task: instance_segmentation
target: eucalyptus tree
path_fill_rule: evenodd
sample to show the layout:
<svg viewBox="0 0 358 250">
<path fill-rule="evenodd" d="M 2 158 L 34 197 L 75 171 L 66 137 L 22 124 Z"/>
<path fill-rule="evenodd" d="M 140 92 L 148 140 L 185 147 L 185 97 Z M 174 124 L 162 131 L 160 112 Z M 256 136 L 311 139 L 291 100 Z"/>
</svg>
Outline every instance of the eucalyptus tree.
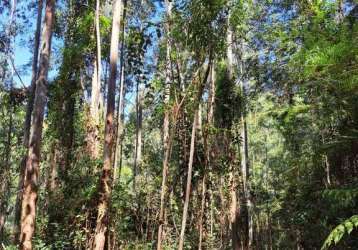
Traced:
<svg viewBox="0 0 358 250">
<path fill-rule="evenodd" d="M 36 81 L 38 73 L 38 60 L 39 54 L 40 36 L 42 19 L 43 5 L 43 0 L 39 0 L 38 3 L 37 15 L 36 24 L 36 28 L 34 40 L 34 50 L 32 64 L 32 77 L 30 86 L 28 92 L 28 100 L 26 108 L 26 113 L 25 117 L 24 128 L 23 143 L 25 148 L 28 148 L 31 120 L 34 99 L 34 95 L 36 87 Z M 16 199 L 14 218 L 14 231 L 16 232 L 14 238 L 16 243 L 18 239 L 18 234 L 20 230 L 21 207 L 20 207 L 22 195 L 22 188 L 25 170 L 26 164 L 27 152 L 23 158 L 21 162 L 20 171 L 20 177 L 18 183 L 18 193 Z"/>
<path fill-rule="evenodd" d="M 113 163 L 112 165 L 114 144 L 114 136 L 115 132 L 114 127 L 115 96 L 115 91 L 117 71 L 118 50 L 119 44 L 119 38 L 121 26 L 121 22 L 123 22 L 121 13 L 123 8 L 123 0 L 116 0 L 113 4 L 113 17 L 111 41 L 110 56 L 110 72 L 108 86 L 107 106 L 105 128 L 104 158 L 102 172 L 99 183 L 99 196 L 97 208 L 97 218 L 94 238 L 93 249 L 97 249 L 99 250 L 104 249 L 106 239 L 105 235 L 108 229 L 109 224 L 108 219 L 108 207 L 111 194 L 112 176 L 112 171 Z"/>
<path fill-rule="evenodd" d="M 29 139 L 28 155 L 26 163 L 25 175 L 24 178 L 21 219 L 21 226 L 20 241 L 21 249 L 32 249 L 32 239 L 35 229 L 37 194 L 40 156 L 42 131 L 45 107 L 47 99 L 47 80 L 51 50 L 52 28 L 54 20 L 55 10 L 55 0 L 48 0 L 46 3 L 45 17 L 43 31 L 42 48 L 40 54 L 39 68 L 38 75 L 36 82 L 36 86 L 33 112 L 31 124 L 31 133 Z"/>
</svg>

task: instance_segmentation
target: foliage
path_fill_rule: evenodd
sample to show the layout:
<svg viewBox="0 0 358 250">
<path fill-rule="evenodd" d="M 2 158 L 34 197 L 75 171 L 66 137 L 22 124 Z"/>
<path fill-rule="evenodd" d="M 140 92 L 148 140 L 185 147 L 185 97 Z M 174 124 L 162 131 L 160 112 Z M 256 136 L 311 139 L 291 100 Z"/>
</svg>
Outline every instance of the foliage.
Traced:
<svg viewBox="0 0 358 250">
<path fill-rule="evenodd" d="M 202 249 L 231 249 L 234 226 L 243 245 L 248 238 L 249 216 L 253 218 L 253 249 L 353 249 L 358 243 L 355 233 L 358 226 L 358 198 L 358 86 L 357 1 L 223 0 L 138 1 L 127 1 L 124 34 L 120 34 L 120 62 L 117 75 L 117 84 L 121 76 L 119 69 L 124 68 L 124 135 L 118 149 L 117 165 L 112 168 L 117 178 L 113 181 L 109 207 L 107 247 L 114 249 L 151 249 L 156 248 L 158 225 L 164 223 L 163 249 L 177 249 L 184 204 L 193 115 L 199 107 L 200 121 L 196 129 L 193 169 L 184 249 L 197 249 L 202 236 Z M 43 127 L 34 249 L 89 249 L 93 238 L 97 214 L 104 214 L 106 207 L 97 208 L 103 150 L 108 77 L 110 65 L 109 51 L 112 22 L 111 1 L 100 1 L 101 83 L 98 124 L 94 123 L 91 111 L 91 97 L 97 54 L 95 19 L 96 1 L 59 1 L 56 13 L 45 117 Z M 0 26 L 4 31 L 11 26 L 11 32 L 0 36 L 0 214 L 5 218 L 4 231 L 0 231 L 0 238 L 6 249 L 14 249 L 14 213 L 21 175 L 21 162 L 27 150 L 23 145 L 23 127 L 28 101 L 28 82 L 30 55 L 21 51 L 32 47 L 35 3 L 20 1 L 13 27 L 7 23 L 12 3 L 5 1 L 0 8 Z M 164 222 L 158 221 L 165 147 L 163 135 L 165 114 L 169 114 L 170 146 L 167 180 L 164 191 L 165 209 Z M 244 119 L 247 125 L 248 147 L 248 180 L 249 192 L 245 193 L 242 168 L 244 139 L 243 135 Z M 228 48 L 233 52 L 233 75 L 228 75 Z M 233 199 L 237 202 L 237 222 L 231 223 Z M 119 85 L 116 89 L 117 108 L 113 118 L 118 123 Z M 93 137 L 99 145 L 97 157 L 91 150 Z M 206 65 L 211 65 L 207 81 L 202 81 Z M 10 56 L 14 56 L 18 77 L 11 64 Z M 234 34 L 232 44 L 228 40 L 229 26 Z M 172 3 L 172 13 L 166 13 L 168 2 Z M 28 61 L 21 63 L 19 57 L 29 57 Z M 251 198 L 252 207 L 248 207 L 247 196 Z M 23 87 L 19 77 L 25 81 Z"/>
<path fill-rule="evenodd" d="M 336 244 L 340 241 L 345 234 L 350 234 L 357 226 L 358 228 L 358 216 L 356 215 L 355 215 L 350 218 L 346 220 L 337 226 L 329 235 L 325 241 L 321 249 L 322 250 L 328 249 L 333 243 Z"/>
</svg>

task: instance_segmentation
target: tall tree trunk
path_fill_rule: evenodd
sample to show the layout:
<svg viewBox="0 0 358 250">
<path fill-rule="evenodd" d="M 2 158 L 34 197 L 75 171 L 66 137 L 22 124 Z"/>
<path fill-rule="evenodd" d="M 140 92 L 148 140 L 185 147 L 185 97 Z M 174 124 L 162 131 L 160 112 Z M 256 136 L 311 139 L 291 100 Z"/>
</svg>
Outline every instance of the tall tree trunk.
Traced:
<svg viewBox="0 0 358 250">
<path fill-rule="evenodd" d="M 206 180 L 207 176 L 206 171 L 209 171 L 209 180 L 210 182 L 211 170 L 211 154 L 210 135 L 208 129 L 206 128 L 203 134 L 203 140 L 205 155 L 205 167 L 204 172 L 205 170 L 204 176 L 202 182 L 202 190 L 201 211 L 199 221 L 199 240 L 198 249 L 201 250 L 202 248 L 202 243 L 205 239 L 204 238 L 204 224 L 203 226 L 204 221 L 203 219 L 205 212 L 206 187 Z M 207 119 L 206 123 L 209 130 L 213 124 L 214 113 L 215 95 L 215 82 L 216 78 L 215 69 L 215 64 L 213 63 L 211 70 L 211 76 L 209 93 Z M 209 189 L 210 201 L 212 198 L 212 194 Z M 211 213 L 209 218 L 212 218 Z M 212 232 L 212 225 L 211 228 L 210 232 Z M 212 211 L 209 212 L 212 213 Z"/>
<path fill-rule="evenodd" d="M 244 58 L 245 54 L 244 47 L 243 43 L 241 43 L 241 53 L 240 70 L 241 80 L 240 78 L 241 100 L 241 110 L 240 114 L 241 128 L 241 135 L 242 141 L 240 149 L 241 159 L 241 169 L 243 181 L 243 189 L 244 193 L 245 203 L 247 207 L 247 217 L 245 221 L 248 230 L 247 241 L 247 248 L 250 249 L 252 248 L 253 240 L 253 206 L 251 198 L 249 178 L 250 178 L 249 166 L 248 147 L 248 137 L 246 117 L 246 103 L 247 101 L 243 75 L 244 75 Z"/>
<path fill-rule="evenodd" d="M 213 238 L 214 220 L 214 208 L 213 210 L 214 202 L 213 186 L 212 169 L 212 161 L 211 163 L 212 155 L 212 146 L 211 148 L 212 139 L 210 135 L 208 135 L 209 137 L 207 153 L 206 155 L 208 163 L 209 179 L 208 190 L 210 206 L 210 238 Z M 211 82 L 209 100 L 209 105 L 207 119 L 208 127 L 211 128 L 214 124 L 214 112 L 215 108 L 216 88 L 216 65 L 214 60 L 211 71 Z M 206 133 L 209 134 L 209 132 Z"/>
<path fill-rule="evenodd" d="M 123 122 L 124 124 L 124 108 L 125 104 L 124 102 L 125 92 L 124 88 L 125 70 L 124 60 L 123 59 L 123 64 L 121 68 L 120 88 L 118 105 L 117 114 L 117 127 L 116 142 L 114 160 L 114 182 L 119 181 L 121 173 L 122 163 L 122 162 L 123 140 L 125 135 L 124 134 L 125 132 Z"/>
<path fill-rule="evenodd" d="M 38 187 L 39 163 L 40 159 L 41 141 L 45 106 L 47 101 L 47 80 L 51 50 L 52 29 L 55 9 L 55 0 L 46 0 L 46 6 L 43 35 L 43 43 L 40 56 L 40 60 L 38 77 L 36 81 L 36 86 L 33 112 L 31 126 L 31 133 L 29 139 L 28 156 L 26 161 L 26 165 L 24 181 L 24 186 L 22 202 L 21 223 L 20 248 L 24 250 L 28 250 L 32 249 L 32 239 L 35 229 L 37 193 Z"/>
<path fill-rule="evenodd" d="M 122 21 L 123 19 L 121 30 L 122 28 L 122 39 L 120 57 L 121 72 L 120 73 L 120 87 L 118 100 L 117 111 L 117 129 L 115 149 L 114 162 L 114 182 L 120 178 L 122 163 L 123 140 L 124 138 L 124 128 L 123 124 L 124 120 L 124 108 L 125 102 L 124 104 L 125 91 L 124 86 L 125 82 L 125 72 L 124 51 L 125 45 L 124 41 L 125 37 L 124 30 L 125 26 L 126 10 L 126 5 L 128 1 L 124 0 L 124 5 L 122 13 Z M 120 166 L 118 168 L 118 159 Z"/>
<path fill-rule="evenodd" d="M 171 77 L 171 66 L 170 68 L 171 60 L 170 56 L 171 50 L 171 44 L 170 39 L 171 38 L 167 37 L 166 45 L 167 45 L 166 51 L 165 78 L 164 102 L 165 110 L 163 124 L 163 146 L 164 154 L 162 174 L 161 194 L 160 199 L 159 225 L 158 229 L 157 250 L 162 250 L 163 230 L 164 224 L 165 196 L 166 196 L 168 168 L 171 143 L 169 137 L 169 118 L 170 116 L 169 111 L 169 107 L 168 107 L 170 99 Z M 166 13 L 169 20 L 171 19 L 172 7 L 172 1 L 166 1 Z M 169 22 L 166 27 L 168 36 L 169 35 L 170 27 Z"/>
<path fill-rule="evenodd" d="M 111 173 L 113 164 L 112 161 L 114 138 L 114 122 L 115 100 L 115 90 L 117 70 L 119 39 L 121 23 L 121 14 L 123 7 L 123 0 L 115 0 L 113 4 L 113 17 L 111 41 L 110 54 L 110 75 L 108 84 L 107 105 L 104 141 L 104 157 L 102 173 L 99 184 L 99 197 L 97 210 L 98 212 L 95 233 L 93 249 L 99 250 L 103 250 L 105 246 L 106 235 L 108 227 L 108 207 L 111 195 L 112 179 L 112 175 Z"/>
<path fill-rule="evenodd" d="M 220 248 L 224 247 L 223 246 L 225 230 L 226 220 L 226 210 L 227 212 L 226 200 L 224 196 L 224 191 L 225 181 L 223 176 L 220 176 L 219 192 L 221 208 L 220 206 L 220 211 Z M 232 205 L 231 203 L 230 206 Z"/>
<path fill-rule="evenodd" d="M 93 63 L 94 67 L 92 80 L 91 99 L 91 106 L 90 108 L 92 121 L 94 121 L 94 124 L 91 124 L 89 143 L 90 150 L 93 158 L 98 158 L 99 154 L 99 133 L 100 111 L 101 87 L 101 77 L 102 73 L 101 60 L 101 48 L 100 25 L 99 21 L 100 15 L 100 0 L 96 0 L 95 21 L 96 41 L 96 45 L 97 53 L 95 59 Z"/>
<path fill-rule="evenodd" d="M 184 239 L 188 210 L 190 194 L 191 190 L 191 186 L 192 170 L 194 154 L 195 142 L 195 134 L 198 121 L 198 111 L 196 110 L 195 112 L 194 119 L 192 127 L 191 142 L 190 147 L 190 152 L 187 177 L 186 189 L 184 205 L 182 219 L 180 236 L 179 241 L 178 250 L 183 250 L 184 243 Z"/>
<path fill-rule="evenodd" d="M 189 201 L 191 189 L 192 167 L 193 163 L 195 142 L 195 133 L 197 128 L 199 116 L 199 108 L 205 84 L 208 78 L 211 66 L 212 61 L 211 52 L 209 55 L 208 63 L 205 64 L 203 68 L 199 68 L 197 76 L 194 76 L 193 83 L 197 90 L 197 91 L 194 97 L 194 110 L 195 110 L 193 123 L 192 128 L 191 140 L 190 145 L 189 156 L 189 160 L 187 174 L 187 179 L 185 191 L 185 195 L 183 213 L 182 218 L 181 229 L 178 248 L 180 250 L 182 250 L 184 245 L 184 238 L 188 211 Z"/>
<path fill-rule="evenodd" d="M 30 86 L 28 92 L 28 101 L 26 106 L 26 110 L 24 126 L 23 144 L 26 149 L 28 148 L 30 131 L 32 111 L 33 109 L 34 97 L 36 85 L 36 81 L 38 73 L 38 67 L 39 49 L 41 33 L 42 10 L 43 8 L 43 0 L 38 0 L 38 8 L 37 13 L 36 28 L 34 40 L 34 51 L 32 65 L 32 77 Z M 14 214 L 14 224 L 13 228 L 14 234 L 14 242 L 17 243 L 19 236 L 20 228 L 21 208 L 20 203 L 21 205 L 22 192 L 24 179 L 24 175 L 26 166 L 27 151 L 20 164 L 20 171 L 18 183 L 17 193 Z"/>
<path fill-rule="evenodd" d="M 133 175 L 133 190 L 136 191 L 136 181 L 138 173 L 138 169 L 140 168 L 142 152 L 142 89 L 140 85 L 141 85 L 138 80 L 136 86 L 136 124 L 135 145 L 135 154 L 134 158 Z"/>
<path fill-rule="evenodd" d="M 229 174 L 230 192 L 231 199 L 230 210 L 231 236 L 233 250 L 237 250 L 241 249 L 240 236 L 239 238 L 238 217 L 239 211 L 237 202 L 238 202 L 236 191 L 237 187 L 236 174 L 236 169 L 232 163 L 231 169 L 230 176 Z M 228 70 L 230 81 L 234 81 L 234 67 L 235 61 L 234 63 L 233 42 L 234 42 L 233 37 L 233 32 L 232 27 L 230 23 L 230 19 L 231 13 L 229 13 L 228 21 L 227 40 L 227 54 Z"/>
<path fill-rule="evenodd" d="M 32 65 L 32 77 L 28 95 L 28 100 L 26 108 L 25 120 L 24 127 L 24 135 L 23 142 L 25 147 L 29 146 L 28 145 L 30 132 L 31 121 L 31 117 L 33 108 L 34 99 L 34 95 L 36 87 L 36 83 L 38 72 L 38 65 L 39 49 L 41 33 L 42 10 L 43 8 L 43 0 L 38 0 L 38 8 L 37 13 L 36 28 L 34 40 L 34 51 Z"/>
</svg>

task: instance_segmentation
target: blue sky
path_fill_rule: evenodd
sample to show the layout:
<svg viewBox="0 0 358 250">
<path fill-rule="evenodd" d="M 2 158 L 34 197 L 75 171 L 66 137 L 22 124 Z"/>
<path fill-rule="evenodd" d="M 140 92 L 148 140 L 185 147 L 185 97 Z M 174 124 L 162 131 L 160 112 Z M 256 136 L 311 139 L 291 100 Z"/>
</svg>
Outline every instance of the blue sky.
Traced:
<svg viewBox="0 0 358 250">
<path fill-rule="evenodd" d="M 36 23 L 37 13 L 35 8 L 28 10 L 29 2 L 22 0 L 18 0 L 16 8 L 18 14 L 24 13 L 28 21 L 27 23 L 22 22 L 22 20 L 18 18 L 14 21 L 19 27 L 19 31 L 13 42 L 13 55 L 15 66 L 17 70 L 20 74 L 22 80 L 27 87 L 31 80 L 31 62 L 33 58 L 33 46 L 32 41 L 34 36 Z M 156 23 L 160 21 L 164 10 L 163 6 L 158 2 L 154 2 L 156 7 L 156 14 L 152 17 L 152 21 Z M 9 22 L 9 12 L 5 12 L 0 14 L 0 23 L 4 28 Z M 52 52 L 55 50 L 61 49 L 62 42 L 60 38 L 53 37 L 52 44 Z M 51 64 L 55 70 L 50 70 L 49 75 L 49 79 L 53 78 L 57 74 L 56 65 L 52 63 Z M 14 75 L 14 85 L 17 87 L 21 87 L 22 85 L 20 81 L 16 75 Z M 146 55 L 150 58 L 154 56 L 151 48 Z M 155 33 L 154 28 L 150 28 L 149 31 Z M 54 53 L 52 53 L 52 61 L 54 63 Z M 65 6 L 58 6 L 59 9 Z M 155 43 L 157 41 L 152 41 Z"/>
</svg>

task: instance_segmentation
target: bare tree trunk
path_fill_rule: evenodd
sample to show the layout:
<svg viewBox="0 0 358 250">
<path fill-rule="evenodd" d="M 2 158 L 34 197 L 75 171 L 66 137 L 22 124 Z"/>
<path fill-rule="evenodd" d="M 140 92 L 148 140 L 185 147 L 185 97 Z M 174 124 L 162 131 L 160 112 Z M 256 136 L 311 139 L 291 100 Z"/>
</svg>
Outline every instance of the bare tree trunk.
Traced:
<svg viewBox="0 0 358 250">
<path fill-rule="evenodd" d="M 25 148 L 28 148 L 30 131 L 32 110 L 33 110 L 34 97 L 36 85 L 36 81 L 38 73 L 38 65 L 39 49 L 41 33 L 42 10 L 43 8 L 43 0 L 38 0 L 38 6 L 37 15 L 36 28 L 34 40 L 34 51 L 32 65 L 32 77 L 30 86 L 28 91 L 28 101 L 26 106 L 26 110 L 24 126 L 23 144 Z M 20 164 L 20 171 L 18 183 L 17 194 L 14 213 L 14 223 L 13 227 L 14 235 L 14 242 L 17 243 L 19 236 L 20 228 L 21 208 L 20 203 L 21 205 L 22 192 L 24 179 L 24 175 L 26 166 L 27 152 L 23 157 L 23 158 Z"/>
<path fill-rule="evenodd" d="M 201 206 L 199 222 L 199 239 L 198 250 L 200 250 L 202 249 L 203 235 L 204 228 L 203 223 L 203 219 L 205 211 L 205 203 L 206 185 L 206 173 L 204 173 L 204 176 L 202 180 L 202 185 L 201 202 Z"/>
<path fill-rule="evenodd" d="M 124 119 L 124 102 L 125 92 L 124 88 L 125 80 L 125 73 L 124 50 L 125 46 L 124 41 L 125 36 L 124 33 L 125 24 L 126 8 L 126 0 L 125 0 L 123 5 L 124 5 L 122 13 L 123 16 L 122 19 L 123 20 L 121 30 L 122 28 L 122 39 L 120 57 L 121 72 L 120 79 L 120 87 L 118 100 L 117 111 L 117 129 L 115 149 L 114 162 L 114 182 L 116 182 L 117 178 L 119 179 L 121 173 L 122 161 L 122 156 L 124 133 L 124 129 L 123 125 Z M 118 169 L 118 159 L 120 163 Z"/>
<path fill-rule="evenodd" d="M 29 90 L 28 100 L 26 110 L 25 120 L 24 127 L 24 137 L 23 142 L 25 147 L 29 146 L 28 145 L 30 132 L 31 120 L 31 116 L 33 108 L 34 99 L 34 95 L 36 86 L 36 82 L 38 73 L 38 65 L 39 49 L 41 33 L 42 10 L 43 8 L 43 0 L 38 0 L 38 6 L 37 15 L 36 28 L 34 40 L 34 51 L 32 65 L 32 75 L 31 84 Z"/>
<path fill-rule="evenodd" d="M 97 55 L 96 57 L 93 61 L 93 71 L 91 87 L 91 94 L 90 113 L 90 117 L 89 121 L 87 125 L 87 136 L 86 140 L 88 153 L 90 154 L 91 158 L 95 159 L 99 157 L 99 143 L 100 145 L 99 138 L 99 115 L 100 117 L 99 110 L 99 104 L 100 103 L 95 100 L 97 95 L 99 95 L 100 90 L 100 86 L 98 85 L 99 81 L 97 63 Z"/>
<path fill-rule="evenodd" d="M 329 161 L 328 156 L 327 154 L 324 154 L 324 161 L 326 173 L 326 180 L 328 188 L 330 185 L 331 187 L 331 179 L 330 175 L 331 177 L 330 170 L 330 165 Z"/>
<path fill-rule="evenodd" d="M 186 189 L 184 205 L 182 219 L 180 236 L 179 241 L 178 250 L 183 250 L 184 243 L 184 239 L 188 210 L 190 194 L 191 190 L 191 185 L 192 171 L 194 154 L 195 144 L 195 135 L 198 119 L 198 111 L 196 110 L 195 112 L 194 119 L 192 127 L 191 142 L 190 147 L 190 152 L 187 177 Z"/>
<path fill-rule="evenodd" d="M 29 139 L 28 155 L 26 163 L 22 204 L 21 221 L 20 248 L 24 250 L 28 250 L 32 249 L 32 238 L 35 230 L 37 193 L 41 144 L 42 131 L 45 107 L 47 100 L 47 78 L 49 66 L 49 62 L 51 51 L 51 46 L 52 30 L 55 8 L 55 0 L 47 0 L 43 32 L 43 43 L 40 56 L 40 60 L 38 77 L 36 81 L 36 86 L 33 112 L 31 126 L 31 133 Z"/>
<path fill-rule="evenodd" d="M 97 63 L 96 61 L 97 67 L 97 81 L 94 89 L 92 89 L 92 95 L 93 99 L 92 104 L 94 119 L 95 117 L 97 124 L 99 117 L 98 112 L 100 101 L 101 80 L 102 70 L 101 48 L 100 24 L 99 22 L 100 16 L 100 0 L 96 0 L 95 22 L 96 30 L 96 39 L 97 57 L 96 55 Z"/>
<path fill-rule="evenodd" d="M 252 248 L 253 240 L 253 206 L 251 198 L 250 189 L 249 177 L 250 177 L 249 167 L 248 146 L 248 137 L 246 117 L 246 92 L 244 84 L 244 80 L 242 77 L 244 73 L 244 64 L 243 60 L 244 54 L 244 47 L 241 43 L 241 58 L 240 67 L 241 77 L 240 82 L 241 94 L 242 96 L 240 117 L 241 123 L 241 135 L 242 141 L 240 150 L 241 158 L 241 169 L 243 181 L 243 188 L 246 206 L 247 206 L 247 216 L 246 223 L 248 228 L 247 243 L 247 248 L 250 249 Z"/>
<path fill-rule="evenodd" d="M 102 70 L 101 63 L 101 47 L 100 26 L 99 22 L 100 12 L 100 0 L 96 0 L 95 20 L 96 42 L 97 53 L 93 64 L 94 66 L 92 81 L 91 98 L 91 117 L 95 124 L 91 124 L 91 128 L 89 141 L 91 152 L 93 158 L 98 158 L 99 154 L 99 135 L 98 137 L 99 132 L 100 110 L 101 88 L 101 75 Z"/>
<path fill-rule="evenodd" d="M 166 46 L 167 44 L 166 53 L 165 78 L 165 82 L 164 105 L 166 110 L 164 114 L 163 127 L 163 145 L 164 155 L 162 175 L 161 193 L 160 200 L 159 225 L 158 229 L 157 250 L 162 250 L 162 246 L 164 221 L 165 200 L 167 185 L 168 166 L 171 148 L 171 144 L 169 136 L 169 118 L 170 116 L 169 111 L 169 107 L 168 107 L 170 99 L 171 75 L 171 66 L 170 68 L 171 60 L 170 56 L 171 50 L 171 44 L 170 39 L 171 38 L 167 37 Z M 172 10 L 172 1 L 166 1 L 166 11 L 167 17 L 170 21 Z M 170 30 L 170 26 L 169 23 L 166 27 L 168 35 Z"/>
<path fill-rule="evenodd" d="M 98 212 L 95 233 L 93 249 L 99 250 L 103 250 L 105 246 L 106 236 L 109 223 L 108 220 L 108 210 L 111 193 L 112 181 L 112 175 L 111 173 L 113 164 L 112 160 L 114 140 L 114 122 L 115 100 L 115 90 L 117 70 L 119 39 L 121 23 L 121 14 L 123 7 L 123 0 L 115 0 L 113 4 L 113 18 L 110 53 L 110 76 L 108 84 L 107 105 L 105 129 L 104 156 L 104 161 L 99 184 L 99 197 L 97 210 Z"/>
<path fill-rule="evenodd" d="M 161 250 L 162 248 L 162 241 L 164 238 L 164 226 L 165 220 L 164 222 L 165 212 L 165 198 L 167 190 L 167 183 L 168 167 L 170 156 L 172 140 L 169 135 L 169 113 L 168 115 L 164 120 L 164 125 L 168 124 L 168 131 L 166 135 L 167 135 L 164 139 L 164 148 L 165 148 L 163 164 L 162 179 L 161 191 L 160 202 L 159 223 L 158 233 L 157 250 Z M 166 120 L 167 117 L 167 122 Z"/>
<path fill-rule="evenodd" d="M 211 145 L 212 141 L 210 140 L 212 139 L 210 136 L 209 140 L 207 154 L 208 163 L 209 179 L 209 188 L 208 188 L 210 207 L 210 237 L 213 238 L 214 220 L 214 211 L 213 207 L 214 197 L 212 187 L 212 181 L 213 183 L 212 174 L 212 165 L 211 161 L 212 151 Z M 214 123 L 214 112 L 215 108 L 216 88 L 216 76 L 215 61 L 214 61 L 212 66 L 211 73 L 211 82 L 209 100 L 208 116 L 207 117 L 209 129 Z"/>
<path fill-rule="evenodd" d="M 117 113 L 117 127 L 116 142 L 114 164 L 114 182 L 115 182 L 120 179 L 121 170 L 122 164 L 122 157 L 123 145 L 124 133 L 125 133 L 123 124 L 124 122 L 124 104 L 125 106 L 124 99 L 125 93 L 124 88 L 124 84 L 125 72 L 124 65 L 122 65 L 121 70 L 120 86 L 119 99 Z M 118 164 L 118 160 L 119 162 L 119 167 Z"/>
<path fill-rule="evenodd" d="M 214 61 L 211 70 L 211 83 L 210 87 L 209 104 L 207 121 L 209 126 L 213 125 L 214 119 L 215 100 L 216 96 L 216 74 L 215 63 Z"/>
<path fill-rule="evenodd" d="M 133 170 L 133 189 L 135 192 L 136 188 L 136 181 L 138 173 L 138 168 L 140 168 L 142 151 L 142 91 L 140 84 L 141 85 L 137 80 L 136 89 L 136 126 L 135 147 L 134 163 Z"/>
<path fill-rule="evenodd" d="M 224 247 L 223 246 L 224 238 L 224 234 L 226 222 L 226 206 L 225 202 L 226 200 L 224 196 L 224 177 L 222 176 L 221 175 L 220 180 L 219 191 L 221 207 L 220 216 L 220 248 Z"/>
<path fill-rule="evenodd" d="M 328 156 L 328 154 L 327 152 L 323 154 L 323 163 L 325 170 L 326 177 L 325 180 L 325 185 L 326 187 L 330 187 L 331 185 L 331 175 L 330 170 L 331 168 Z M 322 133 L 322 143 L 325 144 L 326 142 L 324 133 Z"/>
</svg>

